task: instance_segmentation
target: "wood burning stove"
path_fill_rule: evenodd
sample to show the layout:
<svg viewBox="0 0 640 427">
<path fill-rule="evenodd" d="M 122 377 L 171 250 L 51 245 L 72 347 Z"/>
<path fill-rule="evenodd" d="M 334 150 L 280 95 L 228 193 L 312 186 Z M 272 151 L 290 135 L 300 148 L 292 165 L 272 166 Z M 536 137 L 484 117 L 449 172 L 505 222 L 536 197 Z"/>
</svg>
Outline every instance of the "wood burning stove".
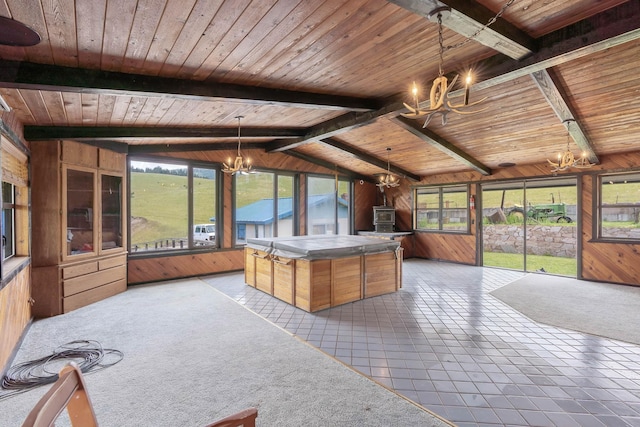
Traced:
<svg viewBox="0 0 640 427">
<path fill-rule="evenodd" d="M 383 233 L 390 233 L 394 231 L 395 221 L 395 210 L 393 207 L 385 206 L 373 206 L 373 222 L 376 232 Z"/>
</svg>

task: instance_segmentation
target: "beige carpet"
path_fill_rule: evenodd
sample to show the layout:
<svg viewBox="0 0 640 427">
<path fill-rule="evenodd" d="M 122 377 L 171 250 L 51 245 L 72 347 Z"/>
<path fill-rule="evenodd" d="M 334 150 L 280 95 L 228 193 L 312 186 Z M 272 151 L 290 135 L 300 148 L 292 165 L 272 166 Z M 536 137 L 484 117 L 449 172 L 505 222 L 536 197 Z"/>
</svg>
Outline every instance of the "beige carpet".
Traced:
<svg viewBox="0 0 640 427">
<path fill-rule="evenodd" d="M 27 334 L 13 364 L 45 356 L 58 346 L 74 340 L 97 340 L 105 347 L 123 351 L 124 359 L 118 364 L 86 376 L 87 385 L 101 426 L 201 426 L 250 406 L 259 408 L 257 426 L 450 426 L 447 422 L 358 373 L 251 312 L 200 280 L 192 279 L 152 285 L 135 286 L 123 293 L 67 314 L 34 322 Z M 49 387 L 45 386 L 5 400 L 0 399 L 0 426 L 19 426 L 37 400 Z"/>
<path fill-rule="evenodd" d="M 540 274 L 530 274 L 490 293 L 494 296 L 535 321 L 563 328 L 640 345 L 640 287 L 592 282 L 557 276 Z"/>
</svg>

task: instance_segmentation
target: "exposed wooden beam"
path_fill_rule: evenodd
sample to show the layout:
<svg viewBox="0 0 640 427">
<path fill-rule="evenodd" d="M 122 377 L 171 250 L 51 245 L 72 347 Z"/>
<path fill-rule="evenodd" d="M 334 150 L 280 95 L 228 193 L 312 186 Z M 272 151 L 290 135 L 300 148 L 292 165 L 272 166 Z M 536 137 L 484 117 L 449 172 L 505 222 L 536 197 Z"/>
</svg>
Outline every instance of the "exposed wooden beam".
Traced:
<svg viewBox="0 0 640 427">
<path fill-rule="evenodd" d="M 318 165 L 338 173 L 342 175 L 345 175 L 357 180 L 362 180 L 366 182 L 373 183 L 378 182 L 370 176 L 366 176 L 340 166 L 331 163 L 321 159 L 291 150 L 288 150 L 283 152 L 283 153 L 296 158 L 307 161 L 307 162 Z"/>
<path fill-rule="evenodd" d="M 374 111 L 359 113 L 349 113 L 319 124 L 308 129 L 304 136 L 290 140 L 277 140 L 267 144 L 265 147 L 265 151 L 269 152 L 289 150 L 312 141 L 318 141 L 322 139 L 331 137 L 365 125 L 372 122 L 376 119 L 390 115 L 397 115 L 399 111 L 404 111 L 405 109 L 401 101 L 393 101 L 384 107 Z"/>
<path fill-rule="evenodd" d="M 443 13 L 442 25 L 468 38 L 473 36 L 473 40 L 491 48 L 513 59 L 521 59 L 531 54 L 535 49 L 535 41 L 525 33 L 500 17 L 491 26 L 483 28 L 496 14 L 479 3 L 466 0 L 445 0 L 439 1 L 427 0 L 423 1 L 409 0 L 388 0 L 392 3 L 426 18 L 430 18 L 432 11 L 445 6 L 451 9 L 450 13 Z"/>
<path fill-rule="evenodd" d="M 290 107 L 337 110 L 367 111 L 379 108 L 379 104 L 376 100 L 332 95 L 220 83 L 208 81 L 199 81 L 75 68 L 5 60 L 0 60 L 0 86 L 6 88 L 100 94 L 160 97 L 171 97 L 194 100 L 225 101 L 233 100 L 251 104 L 280 105 Z"/>
<path fill-rule="evenodd" d="M 569 133 L 582 152 L 587 153 L 588 160 L 592 163 L 600 163 L 593 149 L 592 145 L 581 128 L 580 124 L 566 100 L 566 95 L 562 92 L 561 87 L 555 76 L 551 70 L 541 70 L 530 75 L 549 104 L 556 114 L 562 123 L 574 121 L 574 125 L 567 127 Z"/>
<path fill-rule="evenodd" d="M 640 1 L 628 1 L 598 14 L 546 35 L 536 40 L 539 47 L 537 52 L 519 61 L 514 60 L 502 54 L 498 54 L 479 63 L 474 68 L 483 72 L 477 76 L 478 81 L 472 85 L 471 89 L 485 89 L 520 78 L 541 70 L 550 68 L 640 38 Z M 462 90 L 451 91 L 452 96 L 460 95 Z"/>
<path fill-rule="evenodd" d="M 237 143 L 185 143 L 183 144 L 153 144 L 129 145 L 128 153 L 133 154 L 171 153 L 202 151 L 211 151 L 236 150 L 238 146 Z M 260 143 L 242 143 L 242 149 L 260 149 L 264 147 L 264 145 Z"/>
<path fill-rule="evenodd" d="M 386 160 L 381 160 L 367 153 L 352 146 L 350 146 L 334 138 L 327 138 L 319 141 L 320 143 L 337 149 L 347 153 L 357 159 L 373 165 L 385 170 L 387 169 L 387 164 Z M 399 175 L 414 181 L 420 181 L 420 176 L 414 174 L 397 166 L 390 164 L 389 168 L 392 173 Z"/>
<path fill-rule="evenodd" d="M 237 128 L 209 128 L 155 127 L 110 127 L 54 126 L 40 126 L 26 125 L 24 129 L 25 139 L 31 141 L 57 139 L 91 140 L 125 138 L 235 138 L 238 134 Z M 306 129 L 296 129 L 247 127 L 242 129 L 242 138 L 293 138 L 300 137 L 305 134 Z"/>
<path fill-rule="evenodd" d="M 500 54 L 481 62 L 475 68 L 483 71 L 479 81 L 473 85 L 471 89 L 483 89 L 516 79 L 547 68 L 623 43 L 640 38 L 640 2 L 634 1 L 625 3 L 581 21 L 562 30 L 556 31 L 535 41 L 542 46 L 541 50 L 519 61 Z M 291 149 L 309 142 L 333 136 L 367 124 L 381 117 L 390 117 L 406 111 L 400 100 L 405 94 L 400 94 L 382 108 L 364 113 L 349 113 L 320 124 L 309 129 L 307 134 L 300 138 L 288 140 L 276 140 L 265 145 L 266 152 Z M 461 90 L 451 92 L 452 97 L 462 94 Z"/>
<path fill-rule="evenodd" d="M 421 124 L 413 120 L 399 116 L 391 119 L 405 129 L 446 154 L 465 164 L 483 175 L 491 175 L 492 170 L 470 155 L 439 136 L 428 129 L 422 127 Z"/>
</svg>

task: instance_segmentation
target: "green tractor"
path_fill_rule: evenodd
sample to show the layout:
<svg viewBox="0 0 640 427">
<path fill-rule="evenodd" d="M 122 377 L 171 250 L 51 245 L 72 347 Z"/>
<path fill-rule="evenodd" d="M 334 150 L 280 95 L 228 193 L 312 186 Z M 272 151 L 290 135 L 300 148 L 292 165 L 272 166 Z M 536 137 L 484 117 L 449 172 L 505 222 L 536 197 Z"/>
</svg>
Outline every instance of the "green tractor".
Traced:
<svg viewBox="0 0 640 427">
<path fill-rule="evenodd" d="M 526 211 L 522 205 L 514 205 L 514 207 L 507 210 L 506 214 L 508 218 L 514 219 L 517 218 L 521 220 L 517 222 L 523 222 L 526 215 L 527 220 L 532 220 L 536 222 L 551 221 L 559 223 L 571 223 L 572 219 L 568 216 L 567 216 L 565 203 L 551 203 L 549 204 L 540 204 L 532 205 L 530 203 Z"/>
</svg>

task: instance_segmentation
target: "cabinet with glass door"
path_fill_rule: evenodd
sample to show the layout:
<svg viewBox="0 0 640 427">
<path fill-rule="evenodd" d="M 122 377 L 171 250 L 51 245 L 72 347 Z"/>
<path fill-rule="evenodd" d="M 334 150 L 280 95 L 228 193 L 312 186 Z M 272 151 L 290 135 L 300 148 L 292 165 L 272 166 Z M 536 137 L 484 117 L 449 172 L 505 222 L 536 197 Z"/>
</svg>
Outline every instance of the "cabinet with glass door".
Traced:
<svg viewBox="0 0 640 427">
<path fill-rule="evenodd" d="M 126 253 L 124 245 L 126 234 L 124 221 L 126 174 L 126 158 L 124 154 L 73 141 L 43 142 L 35 141 L 32 146 L 32 163 L 33 167 L 32 194 L 34 208 L 32 214 L 33 223 L 32 232 L 34 244 L 32 260 L 34 317 L 46 317 L 68 312 L 126 290 Z"/>
</svg>

